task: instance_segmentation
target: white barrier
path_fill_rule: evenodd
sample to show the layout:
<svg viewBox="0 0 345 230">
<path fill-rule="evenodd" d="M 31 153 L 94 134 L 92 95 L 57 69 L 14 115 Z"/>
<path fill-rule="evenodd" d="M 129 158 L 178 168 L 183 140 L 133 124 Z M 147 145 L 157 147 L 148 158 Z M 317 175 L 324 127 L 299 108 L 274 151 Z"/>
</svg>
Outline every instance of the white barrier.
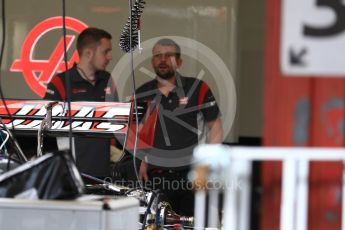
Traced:
<svg viewBox="0 0 345 230">
<path fill-rule="evenodd" d="M 217 157 L 218 167 L 220 162 L 228 162 L 227 167 L 224 167 L 225 174 L 225 191 L 223 227 L 224 230 L 248 230 L 250 219 L 250 197 L 251 161 L 283 161 L 282 188 L 280 214 L 280 230 L 306 230 L 308 221 L 308 187 L 309 161 L 341 161 L 345 162 L 345 148 L 302 148 L 268 147 L 229 147 L 217 145 L 205 145 L 197 147 L 194 153 L 196 161 L 204 165 L 208 164 L 211 170 L 217 167 L 214 161 L 209 159 Z M 345 230 L 345 211 L 342 212 L 342 230 Z M 342 197 L 345 197 L 344 182 L 342 185 Z M 342 199 L 342 211 L 345 208 L 345 199 Z M 210 154 L 207 158 L 205 153 Z M 200 217 L 195 216 L 196 220 Z M 214 151 L 223 151 L 217 153 Z M 204 222 L 200 219 L 199 222 Z"/>
</svg>

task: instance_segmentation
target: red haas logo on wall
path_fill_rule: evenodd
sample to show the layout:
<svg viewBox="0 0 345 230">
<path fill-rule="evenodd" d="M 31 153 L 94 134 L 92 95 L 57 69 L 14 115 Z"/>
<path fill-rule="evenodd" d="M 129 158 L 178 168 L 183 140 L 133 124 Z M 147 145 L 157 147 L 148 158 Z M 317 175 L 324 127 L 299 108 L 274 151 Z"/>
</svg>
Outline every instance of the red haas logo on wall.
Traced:
<svg viewBox="0 0 345 230">
<path fill-rule="evenodd" d="M 38 96 L 43 97 L 46 91 L 46 86 L 49 82 L 55 73 L 65 71 L 65 63 L 63 62 L 64 52 L 64 45 L 62 35 L 50 57 L 46 60 L 34 60 L 34 51 L 39 40 L 41 38 L 49 32 L 56 29 L 61 30 L 63 24 L 62 17 L 53 17 L 45 20 L 36 25 L 27 36 L 22 46 L 20 59 L 16 59 L 12 64 L 10 71 L 15 72 L 22 72 L 25 80 L 30 87 Z M 88 26 L 75 18 L 66 17 L 66 29 L 72 30 L 79 34 L 82 31 Z M 66 45 L 68 51 L 75 39 L 75 35 L 66 35 Z M 78 61 L 79 57 L 76 51 L 74 51 L 68 63 L 69 69 L 73 64 L 74 62 Z"/>
</svg>

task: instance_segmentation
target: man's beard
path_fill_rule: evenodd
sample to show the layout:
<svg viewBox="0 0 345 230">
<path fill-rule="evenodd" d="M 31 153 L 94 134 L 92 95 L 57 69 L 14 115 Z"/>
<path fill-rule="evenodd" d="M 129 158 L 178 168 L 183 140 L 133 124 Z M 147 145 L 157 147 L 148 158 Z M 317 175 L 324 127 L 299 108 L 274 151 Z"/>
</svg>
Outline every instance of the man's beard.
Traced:
<svg viewBox="0 0 345 230">
<path fill-rule="evenodd" d="M 175 77 L 175 71 L 173 70 L 171 70 L 165 73 L 161 73 L 158 69 L 155 69 L 155 71 L 158 77 L 160 77 L 162 79 L 166 80 L 171 79 L 174 75 Z"/>
</svg>

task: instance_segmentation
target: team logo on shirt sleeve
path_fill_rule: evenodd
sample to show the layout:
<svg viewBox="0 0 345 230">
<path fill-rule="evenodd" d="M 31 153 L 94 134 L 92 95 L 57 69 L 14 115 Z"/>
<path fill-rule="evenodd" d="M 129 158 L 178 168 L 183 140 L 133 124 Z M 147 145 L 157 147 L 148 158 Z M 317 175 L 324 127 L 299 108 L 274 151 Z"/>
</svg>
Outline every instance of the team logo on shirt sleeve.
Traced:
<svg viewBox="0 0 345 230">
<path fill-rule="evenodd" d="M 105 88 L 104 91 L 106 95 L 110 95 L 111 93 L 111 86 L 110 88 L 109 86 Z"/>
<path fill-rule="evenodd" d="M 73 88 L 72 90 L 73 94 L 85 93 L 88 91 L 84 88 Z"/>
<path fill-rule="evenodd" d="M 189 98 L 187 97 L 181 97 L 179 100 L 179 104 L 182 105 L 187 105 L 188 103 Z"/>
</svg>

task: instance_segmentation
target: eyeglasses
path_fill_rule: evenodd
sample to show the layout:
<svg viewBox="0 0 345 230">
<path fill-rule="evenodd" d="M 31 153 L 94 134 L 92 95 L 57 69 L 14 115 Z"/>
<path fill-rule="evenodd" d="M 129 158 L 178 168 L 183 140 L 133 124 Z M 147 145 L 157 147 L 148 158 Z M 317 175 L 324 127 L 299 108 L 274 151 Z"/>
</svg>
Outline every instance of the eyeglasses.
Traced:
<svg viewBox="0 0 345 230">
<path fill-rule="evenodd" d="M 168 53 L 163 53 L 153 54 L 153 57 L 156 58 L 162 59 L 163 58 L 167 59 L 168 58 L 177 57 L 176 53 L 172 52 L 166 52 Z"/>
</svg>

